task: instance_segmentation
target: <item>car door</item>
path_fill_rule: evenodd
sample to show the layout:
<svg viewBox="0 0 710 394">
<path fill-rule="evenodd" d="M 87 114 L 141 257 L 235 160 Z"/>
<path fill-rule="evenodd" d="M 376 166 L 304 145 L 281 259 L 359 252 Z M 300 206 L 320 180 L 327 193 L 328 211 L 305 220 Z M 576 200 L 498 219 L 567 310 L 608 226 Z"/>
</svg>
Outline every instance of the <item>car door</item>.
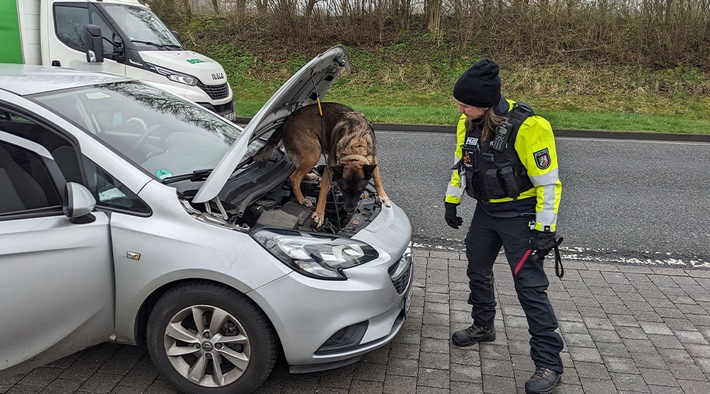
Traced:
<svg viewBox="0 0 710 394">
<path fill-rule="evenodd" d="M 101 212 L 92 212 L 93 220 L 72 220 L 63 214 L 63 202 L 65 179 L 51 154 L 44 146 L 20 137 L 21 131 L 8 129 L 37 126 L 24 119 L 11 117 L 8 111 L 0 111 L 0 306 L 3 316 L 0 323 L 0 377 L 9 376 L 68 355 L 85 348 L 110 339 L 114 325 L 114 289 L 112 255 L 110 249 L 109 217 Z"/>
</svg>

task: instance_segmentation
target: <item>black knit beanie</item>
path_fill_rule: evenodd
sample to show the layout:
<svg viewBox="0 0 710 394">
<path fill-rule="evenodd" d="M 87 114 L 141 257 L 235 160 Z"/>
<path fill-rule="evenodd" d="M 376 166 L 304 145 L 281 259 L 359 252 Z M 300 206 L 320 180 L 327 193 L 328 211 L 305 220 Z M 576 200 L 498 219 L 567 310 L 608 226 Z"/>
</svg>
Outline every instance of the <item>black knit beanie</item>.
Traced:
<svg viewBox="0 0 710 394">
<path fill-rule="evenodd" d="M 501 96 L 501 81 L 499 75 L 499 66 L 487 57 L 474 64 L 465 72 L 461 75 L 455 84 L 453 91 L 454 98 L 464 104 L 479 107 L 493 107 L 497 105 Z"/>
</svg>

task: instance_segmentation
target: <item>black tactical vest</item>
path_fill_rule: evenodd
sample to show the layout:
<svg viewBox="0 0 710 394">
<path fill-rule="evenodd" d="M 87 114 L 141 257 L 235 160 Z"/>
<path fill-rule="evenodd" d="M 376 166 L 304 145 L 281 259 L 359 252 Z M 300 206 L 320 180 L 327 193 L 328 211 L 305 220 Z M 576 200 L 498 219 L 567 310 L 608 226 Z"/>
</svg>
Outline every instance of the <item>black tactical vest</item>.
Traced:
<svg viewBox="0 0 710 394">
<path fill-rule="evenodd" d="M 496 131 L 493 138 L 485 143 L 481 143 L 480 139 L 482 131 L 480 125 L 473 125 L 468 129 L 464 143 L 462 159 L 456 167 L 459 171 L 461 181 L 466 183 L 466 190 L 469 195 L 479 201 L 487 201 L 507 197 L 515 199 L 523 192 L 534 186 L 519 158 L 514 146 L 516 136 L 520 126 L 527 117 L 533 115 L 532 109 L 524 103 L 515 103 L 513 108 L 506 115 L 508 121 L 501 126 L 506 130 L 500 129 Z"/>
</svg>

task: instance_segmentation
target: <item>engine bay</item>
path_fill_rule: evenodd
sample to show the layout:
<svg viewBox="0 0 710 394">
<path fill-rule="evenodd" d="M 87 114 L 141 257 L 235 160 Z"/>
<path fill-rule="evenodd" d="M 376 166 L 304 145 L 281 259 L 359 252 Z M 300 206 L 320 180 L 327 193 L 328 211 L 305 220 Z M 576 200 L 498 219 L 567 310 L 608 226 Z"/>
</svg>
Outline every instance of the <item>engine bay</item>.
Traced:
<svg viewBox="0 0 710 394">
<path fill-rule="evenodd" d="M 175 184 L 181 197 L 189 212 L 200 219 L 211 223 L 230 226 L 240 231 L 249 231 L 254 228 L 265 227 L 293 229 L 306 232 L 315 232 L 351 236 L 373 221 L 381 209 L 381 203 L 377 200 L 374 186 L 371 182 L 362 193 L 356 209 L 349 214 L 344 208 L 342 194 L 335 188 L 331 188 L 327 198 L 324 223 L 318 230 L 314 229 L 315 223 L 311 216 L 314 211 L 321 185 L 322 165 L 312 170 L 309 179 L 304 179 L 300 185 L 303 195 L 312 203 L 310 208 L 297 203 L 288 177 L 295 168 L 283 151 L 277 150 L 273 157 L 262 167 L 250 164 L 238 170 L 237 174 L 228 181 L 216 199 L 206 203 L 194 203 L 189 200 L 199 182 L 183 182 Z"/>
<path fill-rule="evenodd" d="M 311 216 L 314 210 L 320 189 L 320 177 L 314 180 L 304 180 L 301 185 L 304 196 L 312 203 L 311 207 L 303 206 L 296 201 L 291 188 L 288 182 L 272 192 L 255 201 L 249 205 L 240 219 L 240 225 L 245 224 L 251 228 L 266 227 L 273 227 L 293 229 L 309 232 L 314 230 L 315 223 Z M 317 232 L 344 235 L 352 235 L 371 222 L 377 215 L 382 207 L 375 197 L 374 186 L 369 185 L 362 195 L 355 211 L 351 213 L 345 211 L 342 201 L 342 194 L 334 188 L 328 194 L 325 212 L 325 222 Z"/>
</svg>

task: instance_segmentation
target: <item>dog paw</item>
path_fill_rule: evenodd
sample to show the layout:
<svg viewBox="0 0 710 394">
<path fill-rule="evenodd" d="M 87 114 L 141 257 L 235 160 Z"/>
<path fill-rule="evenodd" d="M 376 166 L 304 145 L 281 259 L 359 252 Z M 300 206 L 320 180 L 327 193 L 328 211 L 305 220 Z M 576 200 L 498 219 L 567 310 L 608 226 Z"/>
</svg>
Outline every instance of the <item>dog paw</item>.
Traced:
<svg viewBox="0 0 710 394">
<path fill-rule="evenodd" d="M 314 225 L 314 230 L 319 230 L 321 226 L 322 226 L 324 222 L 324 218 L 323 215 L 319 215 L 319 214 L 314 212 L 311 216 L 311 217 L 314 221 L 315 227 Z"/>
<path fill-rule="evenodd" d="M 303 198 L 305 199 L 299 200 L 298 199 L 298 203 L 306 207 L 312 207 L 312 202 L 310 200 Z"/>
<path fill-rule="evenodd" d="M 381 195 L 379 197 L 378 195 L 378 200 L 384 205 L 388 207 L 391 207 L 390 201 L 387 195 Z"/>
</svg>

